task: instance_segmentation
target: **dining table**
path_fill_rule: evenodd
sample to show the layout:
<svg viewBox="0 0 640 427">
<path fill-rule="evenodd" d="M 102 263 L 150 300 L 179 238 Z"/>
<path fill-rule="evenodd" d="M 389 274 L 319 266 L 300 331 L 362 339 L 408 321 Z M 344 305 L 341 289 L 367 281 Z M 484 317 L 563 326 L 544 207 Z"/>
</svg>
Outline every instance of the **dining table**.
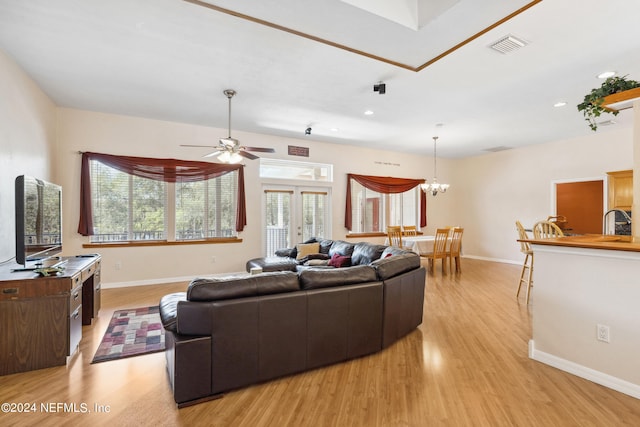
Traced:
<svg viewBox="0 0 640 427">
<path fill-rule="evenodd" d="M 420 255 L 432 254 L 435 240 L 435 235 L 418 235 L 416 236 L 402 236 L 402 244 L 403 248 L 414 252 Z M 385 244 L 389 244 L 388 239 L 385 239 Z M 447 247 L 450 240 L 448 238 Z"/>
</svg>

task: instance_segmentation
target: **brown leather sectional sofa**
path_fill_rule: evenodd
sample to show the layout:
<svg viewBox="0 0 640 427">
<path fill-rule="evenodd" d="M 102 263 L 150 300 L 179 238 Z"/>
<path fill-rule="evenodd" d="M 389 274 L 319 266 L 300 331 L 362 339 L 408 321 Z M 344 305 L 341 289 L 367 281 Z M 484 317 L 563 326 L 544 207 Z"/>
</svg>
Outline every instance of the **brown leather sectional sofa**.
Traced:
<svg viewBox="0 0 640 427">
<path fill-rule="evenodd" d="M 362 258 L 363 264 L 339 268 L 304 268 L 299 271 L 272 271 L 259 274 L 195 279 L 190 283 L 186 292 L 167 295 L 160 300 L 160 315 L 165 328 L 167 369 L 175 400 L 179 407 L 208 400 L 230 390 L 377 352 L 389 346 L 415 329 L 422 321 L 425 278 L 425 269 L 421 267 L 419 256 L 411 252 L 367 243 L 349 244 L 355 252 L 374 254 L 375 259 Z"/>
</svg>

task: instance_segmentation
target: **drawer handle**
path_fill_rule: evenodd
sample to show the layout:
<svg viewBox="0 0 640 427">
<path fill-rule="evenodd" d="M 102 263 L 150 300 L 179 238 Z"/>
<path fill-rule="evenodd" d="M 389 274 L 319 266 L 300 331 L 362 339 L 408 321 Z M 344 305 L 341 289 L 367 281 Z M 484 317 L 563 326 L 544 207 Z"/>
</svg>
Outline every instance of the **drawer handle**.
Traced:
<svg viewBox="0 0 640 427">
<path fill-rule="evenodd" d="M 79 310 L 76 310 L 73 315 L 73 319 L 76 320 L 79 316 Z"/>
<path fill-rule="evenodd" d="M 19 289 L 17 288 L 6 288 L 2 290 L 3 295 L 4 294 L 17 294 L 19 293 Z"/>
<path fill-rule="evenodd" d="M 79 298 L 79 292 L 77 292 L 73 295 L 73 299 L 76 300 Z"/>
</svg>

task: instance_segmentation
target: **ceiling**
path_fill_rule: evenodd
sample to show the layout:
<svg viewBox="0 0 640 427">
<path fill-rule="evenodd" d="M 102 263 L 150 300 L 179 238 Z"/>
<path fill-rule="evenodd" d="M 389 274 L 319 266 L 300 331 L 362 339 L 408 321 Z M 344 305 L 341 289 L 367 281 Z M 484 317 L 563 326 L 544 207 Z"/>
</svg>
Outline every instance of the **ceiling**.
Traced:
<svg viewBox="0 0 640 427">
<path fill-rule="evenodd" d="M 500 147 L 512 148 L 593 134 L 576 106 L 591 89 L 601 84 L 596 75 L 609 69 L 640 81 L 640 1 L 550 0 L 543 1 L 501 0 L 255 0 L 234 1 L 160 0 L 0 0 L 0 48 L 16 61 L 59 106 L 209 126 L 227 129 L 227 102 L 223 89 L 236 89 L 233 101 L 232 129 L 279 136 L 388 149 L 431 155 L 432 137 L 438 135 L 438 156 L 454 158 L 478 155 Z M 489 49 L 489 45 L 509 34 L 525 41 L 528 45 L 506 54 Z M 616 124 L 600 127 L 598 133 L 633 125 L 630 112 L 615 116 Z M 386 83 L 385 95 L 372 90 L 380 81 Z M 553 108 L 557 101 L 566 101 L 566 107 Z"/>
</svg>

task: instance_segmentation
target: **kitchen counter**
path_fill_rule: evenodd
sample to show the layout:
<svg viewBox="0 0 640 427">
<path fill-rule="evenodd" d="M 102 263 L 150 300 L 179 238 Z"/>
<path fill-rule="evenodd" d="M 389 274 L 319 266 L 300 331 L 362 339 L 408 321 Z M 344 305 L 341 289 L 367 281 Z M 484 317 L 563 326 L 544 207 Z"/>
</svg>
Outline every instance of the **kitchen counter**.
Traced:
<svg viewBox="0 0 640 427">
<path fill-rule="evenodd" d="M 534 254 L 532 301 L 532 337 L 529 343 L 529 356 L 533 359 L 629 395 L 640 399 L 640 342 L 638 335 L 640 324 L 640 311 L 637 306 L 640 299 L 640 244 L 630 236 L 610 235 L 582 235 L 545 239 L 528 239 Z"/>
<path fill-rule="evenodd" d="M 523 241 L 533 244 L 547 246 L 556 246 L 580 248 L 614 250 L 640 252 L 640 241 L 635 239 L 631 236 L 619 235 L 610 235 L 589 234 L 585 235 L 578 235 L 544 239 L 529 239 Z"/>
</svg>

